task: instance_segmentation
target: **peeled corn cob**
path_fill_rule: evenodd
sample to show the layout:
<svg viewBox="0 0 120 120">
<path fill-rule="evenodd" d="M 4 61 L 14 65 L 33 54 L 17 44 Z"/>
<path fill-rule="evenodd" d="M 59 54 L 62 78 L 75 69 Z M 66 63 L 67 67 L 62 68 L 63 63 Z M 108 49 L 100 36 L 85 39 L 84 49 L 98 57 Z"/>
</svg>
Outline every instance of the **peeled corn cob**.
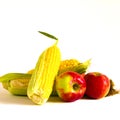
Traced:
<svg viewBox="0 0 120 120">
<path fill-rule="evenodd" d="M 52 35 L 49 34 L 44 32 L 40 32 L 40 33 L 53 39 L 57 40 L 57 42 L 56 43 L 45 50 L 43 51 L 38 60 L 34 70 L 31 78 L 28 85 L 27 91 L 27 95 L 34 103 L 38 104 L 42 104 L 46 102 L 49 98 L 49 97 L 52 92 L 53 87 L 55 78 L 58 72 L 61 59 L 61 55 L 60 50 L 57 46 L 58 39 Z"/>
<path fill-rule="evenodd" d="M 52 46 L 45 50 L 40 56 L 37 63 L 34 71 L 28 85 L 27 94 L 30 99 L 35 103 L 37 104 L 41 104 L 45 103 L 48 99 L 52 91 L 53 86 L 56 75 L 57 75 L 60 63 L 60 61 L 61 57 L 59 48 L 58 48 L 55 43 L 55 45 Z"/>
</svg>

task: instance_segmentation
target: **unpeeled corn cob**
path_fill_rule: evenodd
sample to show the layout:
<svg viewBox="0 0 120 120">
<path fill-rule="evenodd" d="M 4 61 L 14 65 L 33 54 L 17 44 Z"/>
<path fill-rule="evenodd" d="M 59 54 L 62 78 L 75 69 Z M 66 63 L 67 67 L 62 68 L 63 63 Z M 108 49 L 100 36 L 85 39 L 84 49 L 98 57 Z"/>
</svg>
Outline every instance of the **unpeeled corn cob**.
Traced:
<svg viewBox="0 0 120 120">
<path fill-rule="evenodd" d="M 64 72 L 68 71 L 72 71 L 77 72 L 81 74 L 86 72 L 91 63 L 91 59 L 90 59 L 86 61 L 81 63 L 82 62 L 80 62 L 76 59 L 69 59 L 67 60 L 63 60 L 60 65 L 58 73 L 58 75 Z"/>
<path fill-rule="evenodd" d="M 43 52 L 40 56 L 38 60 L 34 70 L 31 78 L 28 85 L 27 92 L 28 97 L 35 103 L 38 104 L 42 104 L 46 102 L 49 98 L 49 97 L 52 92 L 52 90 L 55 78 L 58 72 L 61 59 L 61 55 L 60 50 L 57 46 L 58 39 L 57 42 L 55 44 L 48 48 L 44 51 Z"/>
<path fill-rule="evenodd" d="M 27 94 L 27 89 L 28 83 L 31 77 L 31 74 L 21 73 L 10 73 L 6 74 L 0 77 L 0 82 L 2 82 L 3 88 L 4 88 L 10 92 L 11 93 L 15 95 L 22 95 L 22 96 Z"/>
</svg>

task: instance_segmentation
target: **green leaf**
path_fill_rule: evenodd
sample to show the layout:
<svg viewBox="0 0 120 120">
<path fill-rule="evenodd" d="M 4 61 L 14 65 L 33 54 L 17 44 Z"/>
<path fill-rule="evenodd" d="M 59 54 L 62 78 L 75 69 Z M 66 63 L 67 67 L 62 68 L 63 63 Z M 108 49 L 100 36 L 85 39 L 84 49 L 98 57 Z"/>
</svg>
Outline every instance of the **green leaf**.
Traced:
<svg viewBox="0 0 120 120">
<path fill-rule="evenodd" d="M 21 89 L 17 88 L 19 89 L 15 88 L 8 87 L 8 91 L 14 95 L 21 96 L 27 96 L 27 88 L 22 88 Z"/>
<path fill-rule="evenodd" d="M 54 36 L 48 33 L 41 31 L 37 31 L 40 33 L 48 37 L 53 39 L 57 40 L 59 39 Z"/>
<path fill-rule="evenodd" d="M 21 73 L 8 73 L 0 77 L 0 82 L 7 82 L 14 79 L 19 79 L 24 78 L 22 79 L 27 78 L 31 78 L 31 74 Z"/>
<path fill-rule="evenodd" d="M 90 59 L 86 61 L 82 63 L 81 63 L 77 66 L 76 71 L 81 74 L 86 72 L 91 63 L 91 59 Z"/>
</svg>

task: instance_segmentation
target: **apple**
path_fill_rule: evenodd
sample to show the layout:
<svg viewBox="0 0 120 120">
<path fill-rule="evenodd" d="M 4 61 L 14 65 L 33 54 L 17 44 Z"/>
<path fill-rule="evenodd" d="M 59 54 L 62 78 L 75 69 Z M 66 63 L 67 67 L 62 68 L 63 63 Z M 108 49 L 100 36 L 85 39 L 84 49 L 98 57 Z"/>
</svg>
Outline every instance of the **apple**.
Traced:
<svg viewBox="0 0 120 120">
<path fill-rule="evenodd" d="M 57 75 L 55 86 L 56 84 L 56 90 L 59 97 L 64 101 L 68 102 L 72 102 L 81 98 L 84 96 L 86 89 L 86 82 L 82 74 L 80 74 L 76 72 L 70 71 L 66 71 L 68 72 L 61 73 L 58 77 Z"/>
<path fill-rule="evenodd" d="M 85 94 L 89 97 L 92 98 L 97 99 L 105 97 L 108 93 L 110 89 L 110 80 L 105 74 L 98 72 L 90 72 L 88 73 L 87 73 L 84 77 L 86 81 L 86 90 Z"/>
</svg>

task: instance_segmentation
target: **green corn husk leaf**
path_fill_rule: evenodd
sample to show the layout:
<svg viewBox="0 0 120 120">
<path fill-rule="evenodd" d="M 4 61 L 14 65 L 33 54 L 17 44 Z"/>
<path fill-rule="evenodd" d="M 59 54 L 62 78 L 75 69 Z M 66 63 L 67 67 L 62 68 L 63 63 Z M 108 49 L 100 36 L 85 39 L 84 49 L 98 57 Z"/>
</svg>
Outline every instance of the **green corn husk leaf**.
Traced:
<svg viewBox="0 0 120 120">
<path fill-rule="evenodd" d="M 91 59 L 90 59 L 82 63 L 80 63 L 77 67 L 76 66 L 74 71 L 80 73 L 78 74 L 82 74 L 86 72 L 91 63 Z"/>
<path fill-rule="evenodd" d="M 27 96 L 27 88 L 20 88 L 22 89 L 8 87 L 8 91 L 14 95 L 19 96 Z"/>
<path fill-rule="evenodd" d="M 0 82 L 7 82 L 14 79 L 26 79 L 24 78 L 28 79 L 26 78 L 31 78 L 31 74 L 21 73 L 9 73 L 7 74 L 6 74 L 0 77 Z"/>
<path fill-rule="evenodd" d="M 27 95 L 27 89 L 29 81 L 31 77 L 31 74 L 19 73 L 10 73 L 6 74 L 0 77 L 0 82 L 2 82 L 3 88 L 4 88 L 10 92 L 11 93 L 15 95 L 25 95 L 23 96 Z"/>
</svg>

